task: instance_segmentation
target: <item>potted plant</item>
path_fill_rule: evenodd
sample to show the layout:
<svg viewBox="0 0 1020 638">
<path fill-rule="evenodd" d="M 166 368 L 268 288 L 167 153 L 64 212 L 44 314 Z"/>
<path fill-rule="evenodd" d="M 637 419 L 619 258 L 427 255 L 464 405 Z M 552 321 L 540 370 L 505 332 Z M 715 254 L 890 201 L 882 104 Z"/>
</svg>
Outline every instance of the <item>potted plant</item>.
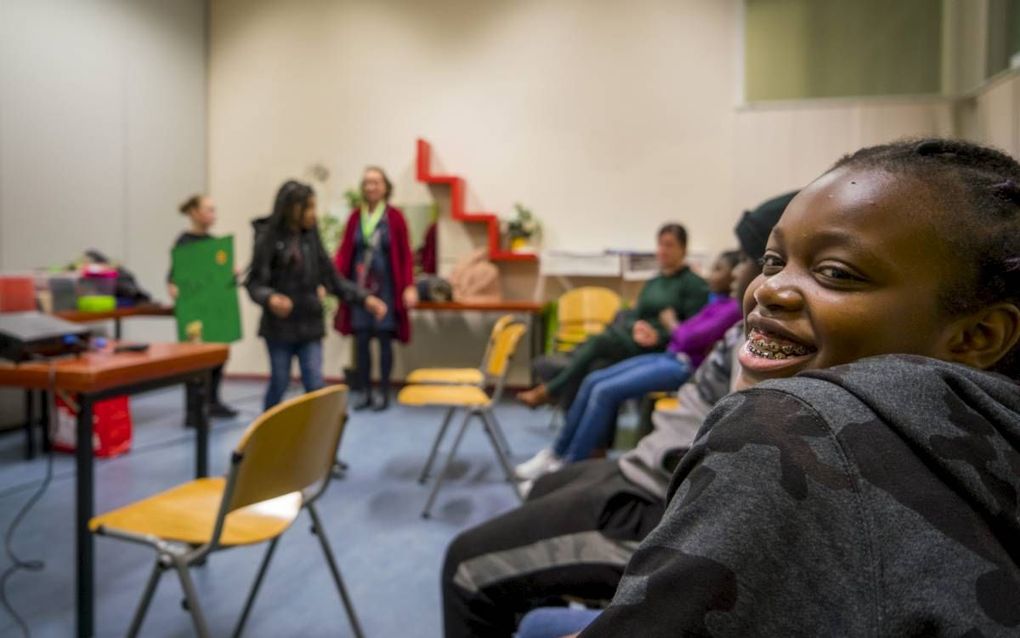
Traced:
<svg viewBox="0 0 1020 638">
<path fill-rule="evenodd" d="M 532 252 L 534 248 L 531 241 L 540 234 L 541 226 L 530 209 L 517 202 L 514 206 L 515 217 L 506 223 L 506 233 L 509 239 L 510 250 L 516 252 Z"/>
</svg>

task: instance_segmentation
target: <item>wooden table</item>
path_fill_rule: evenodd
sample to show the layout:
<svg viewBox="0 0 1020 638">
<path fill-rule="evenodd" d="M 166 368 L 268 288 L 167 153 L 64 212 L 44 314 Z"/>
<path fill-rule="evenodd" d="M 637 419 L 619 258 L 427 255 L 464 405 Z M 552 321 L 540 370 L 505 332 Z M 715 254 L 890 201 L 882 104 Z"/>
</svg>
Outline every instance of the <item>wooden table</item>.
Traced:
<svg viewBox="0 0 1020 638">
<path fill-rule="evenodd" d="M 196 478 L 208 475 L 208 386 L 212 370 L 226 362 L 229 347 L 217 344 L 161 344 L 152 344 L 145 353 L 114 353 L 112 348 L 48 362 L 35 362 L 20 364 L 0 364 L 0 385 L 34 390 L 63 391 L 77 394 L 79 405 L 76 433 L 76 504 L 75 519 L 76 541 L 77 636 L 94 635 L 94 554 L 93 539 L 87 524 L 94 514 L 94 458 L 92 446 L 79 443 L 92 441 L 93 429 L 92 409 L 96 401 L 115 396 L 130 395 L 179 384 L 186 385 L 186 411 L 196 427 Z"/>
<path fill-rule="evenodd" d="M 419 311 L 460 312 L 472 311 L 528 314 L 529 319 L 530 347 L 530 355 L 532 363 L 543 351 L 545 338 L 544 331 L 545 326 L 541 316 L 544 304 L 532 301 L 512 300 L 502 300 L 498 301 L 454 302 L 420 302 L 414 309 Z M 533 365 L 530 371 L 532 385 L 536 384 Z"/>
<path fill-rule="evenodd" d="M 89 312 L 76 310 L 60 311 L 53 313 L 56 317 L 75 323 L 85 323 L 109 320 L 114 320 L 114 338 L 119 340 L 122 336 L 121 319 L 131 317 L 149 317 L 174 316 L 174 307 L 158 304 L 144 304 L 135 306 L 119 308 L 110 311 L 98 312 Z"/>
</svg>

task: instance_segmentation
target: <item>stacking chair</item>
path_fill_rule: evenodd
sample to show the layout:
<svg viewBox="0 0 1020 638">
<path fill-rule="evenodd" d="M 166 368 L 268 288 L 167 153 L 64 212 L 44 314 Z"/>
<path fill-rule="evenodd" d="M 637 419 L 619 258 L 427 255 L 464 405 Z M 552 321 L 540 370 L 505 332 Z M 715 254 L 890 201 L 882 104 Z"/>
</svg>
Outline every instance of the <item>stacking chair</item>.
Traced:
<svg viewBox="0 0 1020 638">
<path fill-rule="evenodd" d="M 654 409 L 657 411 L 664 411 L 669 412 L 676 411 L 679 407 L 679 398 L 675 395 L 661 397 L 656 399 L 654 405 Z"/>
<path fill-rule="evenodd" d="M 463 437 L 473 418 L 478 417 L 508 481 L 513 482 L 514 477 L 509 458 L 509 449 L 504 435 L 493 412 L 493 408 L 501 398 L 511 361 L 526 328 L 522 323 L 509 323 L 494 337 L 485 372 L 494 381 L 491 393 L 476 385 L 408 385 L 401 390 L 397 398 L 401 404 L 411 406 L 427 406 L 447 408 L 447 413 L 437 434 L 418 482 L 425 483 L 455 411 L 463 409 L 464 417 L 442 469 L 436 479 L 422 513 L 423 518 L 429 518 L 431 508 L 451 465 Z"/>
<path fill-rule="evenodd" d="M 429 384 L 472 385 L 485 386 L 493 381 L 487 373 L 487 364 L 492 351 L 494 341 L 496 337 L 505 327 L 514 322 L 514 315 L 507 314 L 500 317 L 492 327 L 479 368 L 421 368 L 413 370 L 405 379 L 405 384 Z"/>
<path fill-rule="evenodd" d="M 91 519 L 89 528 L 96 534 L 153 547 L 158 555 L 127 635 L 134 636 L 139 632 L 162 573 L 171 569 L 177 572 L 198 637 L 210 635 L 188 568 L 203 561 L 214 551 L 265 542 L 269 544 L 233 635 L 240 636 L 279 539 L 303 510 L 307 509 L 355 635 L 361 638 L 362 632 L 315 505 L 329 483 L 329 473 L 346 421 L 347 387 L 333 386 L 290 400 L 269 410 L 249 426 L 232 454 L 227 477 L 198 479 Z"/>
<path fill-rule="evenodd" d="M 557 301 L 557 330 L 554 337 L 554 350 L 560 353 L 570 352 L 592 335 L 601 333 L 611 323 L 621 307 L 621 298 L 614 292 L 606 288 L 593 286 L 583 286 L 564 293 Z"/>
</svg>

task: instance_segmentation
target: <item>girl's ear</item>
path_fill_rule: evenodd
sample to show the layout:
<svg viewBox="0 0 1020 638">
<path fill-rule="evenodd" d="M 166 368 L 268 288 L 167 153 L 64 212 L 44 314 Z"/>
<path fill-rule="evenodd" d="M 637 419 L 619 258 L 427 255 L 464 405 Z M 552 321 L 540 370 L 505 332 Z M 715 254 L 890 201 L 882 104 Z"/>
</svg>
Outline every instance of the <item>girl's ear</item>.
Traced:
<svg viewBox="0 0 1020 638">
<path fill-rule="evenodd" d="M 978 369 L 990 369 L 1014 348 L 1020 340 L 1020 308 L 1013 304 L 1004 302 L 989 306 L 978 312 L 961 319 L 949 345 L 950 352 L 953 360 Z"/>
</svg>

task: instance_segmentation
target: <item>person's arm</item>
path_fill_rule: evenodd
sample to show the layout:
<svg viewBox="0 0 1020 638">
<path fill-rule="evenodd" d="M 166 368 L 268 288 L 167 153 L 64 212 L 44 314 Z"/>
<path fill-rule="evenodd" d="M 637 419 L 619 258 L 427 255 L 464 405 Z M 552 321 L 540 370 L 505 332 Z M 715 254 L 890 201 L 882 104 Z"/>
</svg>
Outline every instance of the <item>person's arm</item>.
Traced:
<svg viewBox="0 0 1020 638">
<path fill-rule="evenodd" d="M 874 624 L 880 615 L 873 555 L 861 496 L 831 429 L 815 411 L 799 399 L 779 390 L 754 389 L 724 398 L 710 414 L 691 451 L 684 457 L 674 477 L 670 501 L 662 520 L 632 556 L 610 607 L 580 635 L 585 638 L 612 636 L 672 637 L 682 635 L 787 635 L 801 633 L 820 635 L 863 635 L 876 633 Z"/>
<path fill-rule="evenodd" d="M 418 304 L 418 293 L 414 278 L 414 258 L 410 245 L 409 232 L 404 218 L 400 210 L 394 209 L 395 213 L 393 216 L 396 221 L 395 225 L 399 226 L 399 232 L 393 238 L 396 245 L 392 247 L 400 257 L 397 261 L 401 271 L 399 280 L 406 283 L 401 293 L 405 308 L 411 309 Z"/>
<path fill-rule="evenodd" d="M 736 300 L 729 299 L 705 307 L 693 317 L 677 325 L 672 331 L 670 344 L 675 351 L 685 353 L 689 355 L 700 355 L 708 351 L 715 342 L 722 338 L 727 330 L 740 320 L 741 314 L 740 304 Z"/>
<path fill-rule="evenodd" d="M 257 241 L 254 248 L 251 264 L 244 285 L 252 301 L 265 308 L 270 298 L 275 292 L 271 285 L 271 246 L 265 241 Z"/>
</svg>

